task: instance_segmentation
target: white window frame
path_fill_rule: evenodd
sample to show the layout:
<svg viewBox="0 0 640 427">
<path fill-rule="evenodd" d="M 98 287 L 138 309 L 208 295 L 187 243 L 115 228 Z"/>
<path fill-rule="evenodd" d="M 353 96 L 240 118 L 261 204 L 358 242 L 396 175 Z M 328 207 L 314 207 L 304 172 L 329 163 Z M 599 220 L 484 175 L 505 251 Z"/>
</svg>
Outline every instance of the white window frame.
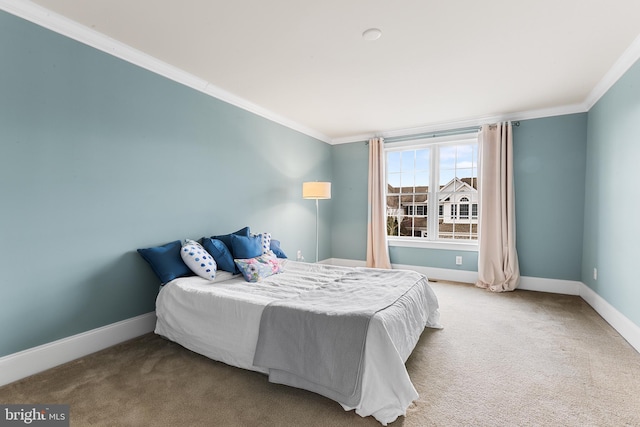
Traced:
<svg viewBox="0 0 640 427">
<path fill-rule="evenodd" d="M 430 176 L 428 212 L 428 230 L 438 230 L 439 203 L 437 203 L 437 196 L 440 184 L 438 181 L 439 177 L 439 147 L 445 145 L 454 145 L 478 143 L 478 133 L 455 135 L 440 137 L 415 139 L 397 142 L 385 143 L 384 149 L 385 167 L 388 152 L 401 151 L 430 147 L 430 157 L 431 161 Z M 408 236 L 387 236 L 388 246 L 411 247 L 468 251 L 478 251 L 478 240 L 453 241 L 449 239 L 437 239 L 437 233 L 432 233 L 428 239 Z M 387 195 L 386 175 L 385 177 L 385 202 Z M 480 161 L 478 157 L 478 179 L 480 174 Z M 470 216 L 473 202 L 469 201 Z"/>
</svg>

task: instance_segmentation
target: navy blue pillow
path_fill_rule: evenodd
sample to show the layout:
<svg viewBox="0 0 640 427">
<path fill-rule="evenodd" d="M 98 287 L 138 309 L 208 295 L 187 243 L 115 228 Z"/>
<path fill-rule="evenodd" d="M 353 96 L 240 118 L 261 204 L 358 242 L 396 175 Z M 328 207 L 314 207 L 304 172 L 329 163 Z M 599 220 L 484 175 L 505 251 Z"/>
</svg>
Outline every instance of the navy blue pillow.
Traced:
<svg viewBox="0 0 640 427">
<path fill-rule="evenodd" d="M 234 259 L 248 259 L 257 257 L 262 255 L 262 239 L 260 235 L 246 237 L 233 234 L 231 237 L 232 252 Z"/>
<path fill-rule="evenodd" d="M 280 247 L 280 241 L 272 239 L 271 238 L 270 248 L 278 258 L 287 258 L 286 254 L 284 253 Z"/>
<path fill-rule="evenodd" d="M 145 248 L 137 250 L 140 255 L 148 262 L 152 269 L 163 285 L 178 277 L 195 275 L 182 259 L 180 253 L 182 244 L 179 240 L 157 247 Z"/>
<path fill-rule="evenodd" d="M 250 236 L 250 228 L 247 226 L 233 233 L 227 234 L 228 235 L 211 236 L 211 239 L 221 240 L 231 252 L 233 257 L 236 258 L 238 257 L 233 256 L 233 251 L 231 241 L 231 235 L 238 235 L 248 237 Z"/>
<path fill-rule="evenodd" d="M 202 240 L 202 244 L 206 251 L 211 254 L 216 262 L 219 269 L 232 273 L 237 274 L 239 273 L 233 259 L 233 257 L 228 247 L 220 240 L 203 237 Z"/>
</svg>

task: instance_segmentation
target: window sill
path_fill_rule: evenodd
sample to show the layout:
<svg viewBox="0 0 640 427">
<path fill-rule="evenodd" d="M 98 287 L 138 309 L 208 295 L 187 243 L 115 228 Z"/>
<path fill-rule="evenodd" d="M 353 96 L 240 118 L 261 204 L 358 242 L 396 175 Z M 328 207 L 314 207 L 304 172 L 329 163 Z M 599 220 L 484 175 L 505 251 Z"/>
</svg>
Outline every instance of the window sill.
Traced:
<svg viewBox="0 0 640 427">
<path fill-rule="evenodd" d="M 452 250 L 476 252 L 478 251 L 478 246 L 477 242 L 472 243 L 466 242 L 428 241 L 409 238 L 392 237 L 394 238 L 388 238 L 388 245 L 398 247 L 407 247 L 422 248 L 446 250 Z"/>
</svg>

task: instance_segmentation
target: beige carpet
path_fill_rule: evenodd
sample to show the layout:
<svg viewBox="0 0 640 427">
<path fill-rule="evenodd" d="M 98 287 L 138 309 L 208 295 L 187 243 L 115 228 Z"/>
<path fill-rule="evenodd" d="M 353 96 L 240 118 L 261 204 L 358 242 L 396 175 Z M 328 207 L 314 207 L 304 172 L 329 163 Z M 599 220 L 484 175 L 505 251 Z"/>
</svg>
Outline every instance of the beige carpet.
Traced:
<svg viewBox="0 0 640 427">
<path fill-rule="evenodd" d="M 467 285 L 434 282 L 433 287 L 440 300 L 443 330 L 426 330 L 406 366 L 420 397 L 392 426 L 640 426 L 640 355 L 585 303 L 577 297 L 521 291 L 505 294 L 495 294 Z M 0 403 L 58 403 L 71 404 L 71 426 L 380 426 L 372 417 L 362 418 L 352 412 L 346 412 L 336 403 L 312 393 L 269 383 L 264 375 L 224 365 L 188 351 L 177 345 L 150 334 L 1 388 Z"/>
</svg>

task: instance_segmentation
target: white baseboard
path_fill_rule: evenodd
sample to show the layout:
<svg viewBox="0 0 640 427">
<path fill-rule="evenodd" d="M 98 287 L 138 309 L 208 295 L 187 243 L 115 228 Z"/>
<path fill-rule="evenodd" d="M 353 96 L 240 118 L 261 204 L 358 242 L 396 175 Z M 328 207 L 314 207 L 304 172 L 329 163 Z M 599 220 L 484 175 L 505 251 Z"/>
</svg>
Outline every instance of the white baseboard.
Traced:
<svg viewBox="0 0 640 427">
<path fill-rule="evenodd" d="M 563 294 L 568 295 L 580 295 L 580 289 L 583 284 L 582 282 L 566 280 L 531 277 L 522 277 L 517 289 L 542 292 Z"/>
<path fill-rule="evenodd" d="M 603 298 L 582 282 L 566 280 L 531 277 L 522 277 L 518 289 L 524 290 L 580 296 L 586 302 L 629 343 L 633 347 L 640 353 L 640 327 L 625 316 L 612 306 Z M 393 264 L 393 267 L 412 270 L 425 274 L 427 278 L 469 283 L 476 283 L 478 276 L 477 272 L 406 265 Z M 333 258 L 323 261 L 328 264 L 346 266 L 366 266 L 366 261 Z"/>
<path fill-rule="evenodd" d="M 603 298 L 585 284 L 581 284 L 579 296 L 584 300 L 606 321 L 633 347 L 640 353 L 640 327 L 630 320 L 611 305 Z"/>
<path fill-rule="evenodd" d="M 155 311 L 98 328 L 79 334 L 16 353 L 0 358 L 0 386 L 2 386 L 45 370 L 65 363 L 150 332 L 154 331 L 156 319 Z"/>
</svg>

